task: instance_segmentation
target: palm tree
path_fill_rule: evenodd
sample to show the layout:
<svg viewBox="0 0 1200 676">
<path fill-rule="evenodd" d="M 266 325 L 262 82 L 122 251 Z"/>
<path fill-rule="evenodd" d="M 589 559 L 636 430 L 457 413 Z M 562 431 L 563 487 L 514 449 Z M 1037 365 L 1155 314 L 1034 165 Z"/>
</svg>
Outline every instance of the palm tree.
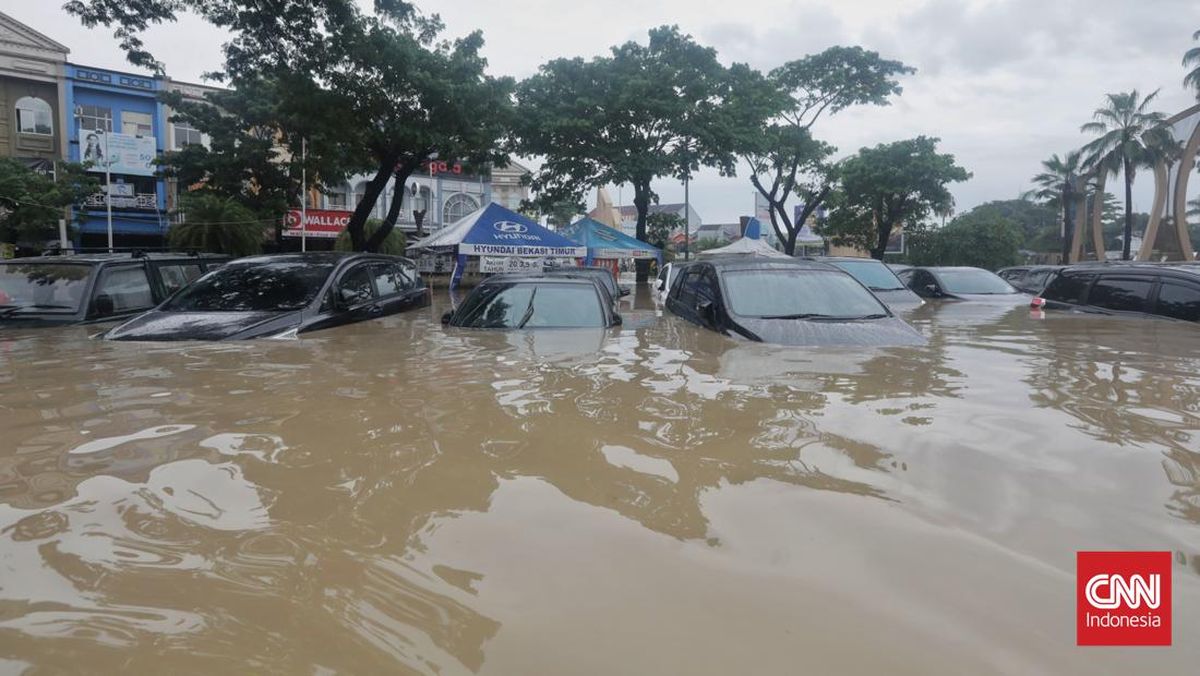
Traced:
<svg viewBox="0 0 1200 676">
<path fill-rule="evenodd" d="M 168 235 L 168 241 L 171 247 L 242 256 L 260 253 L 267 230 L 274 220 L 257 218 L 254 213 L 233 199 L 220 196 L 201 190 L 182 196 L 180 212 L 186 217 L 184 221 L 173 226 Z"/>
<path fill-rule="evenodd" d="M 1122 258 L 1129 261 L 1132 232 L 1132 186 L 1137 168 L 1149 166 L 1169 157 L 1177 145 L 1165 123 L 1165 117 L 1162 113 L 1148 111 L 1149 106 L 1157 96 L 1158 90 L 1142 98 L 1136 89 L 1127 93 L 1107 94 L 1107 105 L 1094 111 L 1094 121 L 1082 125 L 1081 132 L 1097 134 L 1098 138 L 1084 146 L 1083 150 L 1087 158 L 1086 163 L 1090 169 L 1112 175 L 1123 172 L 1125 187 L 1125 225 Z"/>
<path fill-rule="evenodd" d="M 1032 180 L 1037 187 L 1028 194 L 1047 205 L 1061 210 L 1065 208 L 1062 198 L 1062 194 L 1066 183 L 1077 178 L 1080 172 L 1082 163 L 1082 155 L 1079 150 L 1069 151 L 1062 159 L 1057 153 L 1042 162 L 1043 172 L 1034 176 Z"/>
<path fill-rule="evenodd" d="M 1197 98 L 1200 99 L 1200 46 L 1189 49 L 1185 54 L 1182 61 L 1184 67 L 1193 67 L 1184 78 L 1184 87 L 1193 88 L 1197 91 Z M 1193 35 L 1193 40 L 1200 40 L 1200 31 L 1196 31 Z"/>
<path fill-rule="evenodd" d="M 1186 212 L 1187 218 L 1200 218 L 1200 196 L 1187 202 L 1188 209 Z"/>
</svg>

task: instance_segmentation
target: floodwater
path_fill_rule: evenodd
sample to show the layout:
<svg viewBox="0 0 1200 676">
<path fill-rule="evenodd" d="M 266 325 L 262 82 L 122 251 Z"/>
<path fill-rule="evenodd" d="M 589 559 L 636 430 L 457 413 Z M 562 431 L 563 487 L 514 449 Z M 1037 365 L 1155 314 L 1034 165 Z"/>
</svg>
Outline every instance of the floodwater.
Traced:
<svg viewBox="0 0 1200 676">
<path fill-rule="evenodd" d="M 0 672 L 44 671 L 517 674 L 614 673 L 1196 673 L 1200 621 L 1200 328 L 1175 323 L 1056 315 L 1033 319 L 1026 308 L 941 304 L 918 309 L 909 319 L 930 341 L 926 347 L 851 352 L 740 344 L 663 315 L 641 288 L 622 328 L 607 332 L 485 333 L 442 329 L 440 307 L 287 340 L 230 344 L 142 344 L 93 342 L 84 328 L 0 333 Z M 1169 550 L 1174 552 L 1174 648 L 1076 648 L 1074 559 L 1077 550 Z"/>
</svg>

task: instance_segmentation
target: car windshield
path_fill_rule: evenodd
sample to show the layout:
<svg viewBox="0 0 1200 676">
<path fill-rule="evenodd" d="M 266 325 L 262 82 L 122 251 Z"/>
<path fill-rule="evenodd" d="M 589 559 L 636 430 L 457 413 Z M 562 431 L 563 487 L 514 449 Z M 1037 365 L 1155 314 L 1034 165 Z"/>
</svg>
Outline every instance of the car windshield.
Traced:
<svg viewBox="0 0 1200 676">
<path fill-rule="evenodd" d="M 1010 294 L 1017 293 L 1017 290 L 998 276 L 988 271 L 980 269 L 963 269 L 959 270 L 939 270 L 935 272 L 944 290 L 950 293 L 973 294 Z"/>
<path fill-rule="evenodd" d="M 596 291 L 590 284 L 512 283 L 488 285 L 468 300 L 460 312 L 459 326 L 478 328 L 592 328 L 605 326 L 605 320 Z"/>
<path fill-rule="evenodd" d="M 826 318 L 845 319 L 881 316 L 887 316 L 887 311 L 881 303 L 849 275 L 835 271 L 770 269 L 734 271 L 723 273 L 729 309 L 735 314 L 748 317 L 771 318 Z"/>
<path fill-rule="evenodd" d="M 594 280 L 603 285 L 606 290 L 612 295 L 616 295 L 618 288 L 612 274 L 607 270 L 599 268 L 584 268 L 570 269 L 556 271 L 552 274 L 561 275 L 583 277 Z"/>
<path fill-rule="evenodd" d="M 182 312 L 213 311 L 291 311 L 302 309 L 314 300 L 334 267 L 333 263 L 317 263 L 297 261 L 273 261 L 262 263 L 229 264 L 201 278 L 182 290 L 163 306 L 163 310 Z"/>
<path fill-rule="evenodd" d="M 874 291 L 888 291 L 904 289 L 905 287 L 891 270 L 882 263 L 874 260 L 865 261 L 837 261 L 832 264 L 849 273 L 863 285 Z"/>
<path fill-rule="evenodd" d="M 17 263 L 0 264 L 0 314 L 34 310 L 52 312 L 76 312 L 80 308 L 87 282 L 94 268 L 89 265 L 71 264 Z"/>
</svg>

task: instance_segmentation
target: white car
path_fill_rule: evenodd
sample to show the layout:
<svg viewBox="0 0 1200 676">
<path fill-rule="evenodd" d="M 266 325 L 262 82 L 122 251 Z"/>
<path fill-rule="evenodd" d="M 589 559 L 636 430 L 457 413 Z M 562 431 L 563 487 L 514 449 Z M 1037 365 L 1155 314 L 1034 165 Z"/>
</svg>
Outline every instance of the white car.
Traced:
<svg viewBox="0 0 1200 676">
<path fill-rule="evenodd" d="M 689 263 L 686 262 L 667 262 L 660 267 L 658 275 L 654 283 L 654 288 L 658 293 L 660 297 L 665 298 L 679 271 Z"/>
</svg>

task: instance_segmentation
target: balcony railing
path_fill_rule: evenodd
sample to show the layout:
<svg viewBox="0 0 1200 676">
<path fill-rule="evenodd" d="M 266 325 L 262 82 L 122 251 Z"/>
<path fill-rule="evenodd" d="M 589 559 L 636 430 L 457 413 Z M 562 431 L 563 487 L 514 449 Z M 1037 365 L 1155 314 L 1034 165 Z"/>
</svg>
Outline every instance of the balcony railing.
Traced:
<svg viewBox="0 0 1200 676">
<path fill-rule="evenodd" d="M 115 195 L 111 196 L 111 206 L 115 209 L 142 210 L 148 210 L 152 211 L 157 209 L 157 197 L 155 193 L 138 193 L 131 196 L 125 196 Z M 85 208 L 105 209 L 107 205 L 106 200 L 108 196 L 101 192 L 91 194 L 85 197 L 83 204 Z"/>
</svg>

